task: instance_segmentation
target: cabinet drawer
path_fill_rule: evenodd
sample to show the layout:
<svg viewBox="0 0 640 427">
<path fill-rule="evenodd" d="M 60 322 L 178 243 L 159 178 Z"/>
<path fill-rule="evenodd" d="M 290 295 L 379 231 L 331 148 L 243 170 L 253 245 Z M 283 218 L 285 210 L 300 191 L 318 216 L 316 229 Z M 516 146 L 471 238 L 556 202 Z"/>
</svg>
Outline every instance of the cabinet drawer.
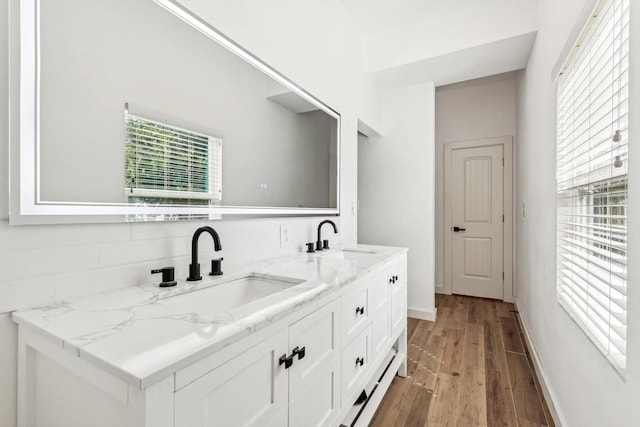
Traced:
<svg viewBox="0 0 640 427">
<path fill-rule="evenodd" d="M 362 282 L 357 288 L 345 294 L 342 298 L 342 324 L 343 336 L 342 341 L 344 346 L 350 342 L 365 326 L 368 322 L 370 314 L 369 301 L 369 287 L 366 282 Z"/>
<path fill-rule="evenodd" d="M 343 407 L 346 405 L 352 405 L 362 390 L 365 385 L 366 376 L 371 360 L 371 325 L 369 325 L 347 346 L 344 348 L 342 356 L 342 401 Z"/>
</svg>

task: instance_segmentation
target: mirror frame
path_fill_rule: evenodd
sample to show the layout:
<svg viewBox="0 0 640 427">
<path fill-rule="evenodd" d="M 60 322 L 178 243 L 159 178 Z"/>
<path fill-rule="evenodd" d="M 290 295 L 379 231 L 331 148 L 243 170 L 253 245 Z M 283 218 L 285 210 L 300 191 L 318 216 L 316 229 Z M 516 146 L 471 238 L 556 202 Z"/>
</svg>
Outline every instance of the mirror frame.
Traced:
<svg viewBox="0 0 640 427">
<path fill-rule="evenodd" d="M 20 17 L 19 26 L 19 54 L 20 58 L 19 109 L 18 162 L 12 157 L 10 164 L 18 165 L 19 171 L 11 171 L 12 182 L 11 187 L 10 220 L 12 224 L 74 223 L 83 222 L 126 222 L 125 215 L 150 214 L 223 215 L 340 215 L 341 115 L 288 79 L 174 0 L 152 0 L 217 43 L 314 105 L 337 120 L 336 174 L 336 208 L 310 208 L 254 206 L 191 206 L 185 205 L 145 206 L 122 203 L 70 202 L 42 201 L 40 195 L 40 159 L 39 155 L 40 139 L 40 95 L 39 91 L 40 71 L 40 0 L 21 0 L 19 4 Z"/>
</svg>

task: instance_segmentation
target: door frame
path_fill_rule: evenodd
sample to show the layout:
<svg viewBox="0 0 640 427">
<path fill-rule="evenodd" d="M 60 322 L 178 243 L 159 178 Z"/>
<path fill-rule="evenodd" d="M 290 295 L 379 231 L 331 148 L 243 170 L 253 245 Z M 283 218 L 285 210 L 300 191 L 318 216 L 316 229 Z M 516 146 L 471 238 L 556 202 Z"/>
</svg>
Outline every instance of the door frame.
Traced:
<svg viewBox="0 0 640 427">
<path fill-rule="evenodd" d="M 504 165 L 503 174 L 503 212 L 504 216 L 503 231 L 503 267 L 504 271 L 503 290 L 503 300 L 507 302 L 514 302 L 515 292 L 513 276 L 514 269 L 513 252 L 514 245 L 513 214 L 513 136 L 507 136 L 494 137 L 444 143 L 444 168 L 443 172 L 444 182 L 444 199 L 443 258 L 444 264 L 443 275 L 444 281 L 442 291 L 446 294 L 452 294 L 451 253 L 452 239 L 451 230 L 452 226 L 451 215 L 451 171 L 452 151 L 458 149 L 486 147 L 499 145 L 503 146 Z"/>
</svg>

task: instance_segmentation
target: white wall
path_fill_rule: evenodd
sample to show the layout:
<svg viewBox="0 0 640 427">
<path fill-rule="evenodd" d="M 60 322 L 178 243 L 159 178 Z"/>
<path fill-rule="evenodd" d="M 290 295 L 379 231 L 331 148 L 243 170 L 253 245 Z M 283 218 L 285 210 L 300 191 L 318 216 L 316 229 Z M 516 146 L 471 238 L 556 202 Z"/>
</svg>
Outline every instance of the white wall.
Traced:
<svg viewBox="0 0 640 427">
<path fill-rule="evenodd" d="M 342 136 L 340 189 L 341 209 L 344 214 L 340 219 L 343 225 L 342 238 L 354 243 L 357 239 L 357 219 L 355 215 L 357 199 L 357 151 L 356 139 L 357 131 L 357 120 L 361 119 L 375 129 L 379 129 L 381 117 L 380 105 L 373 80 L 365 74 L 365 57 L 363 40 L 341 0 L 323 0 L 311 1 L 277 0 L 212 1 L 204 0 L 180 0 L 180 2 L 202 17 L 207 19 L 212 25 L 295 82 L 341 113 L 342 121 Z"/>
<path fill-rule="evenodd" d="M 434 309 L 434 179 L 434 107 L 435 89 L 432 83 L 385 92 L 382 96 L 383 116 L 382 136 L 362 140 L 358 145 L 358 173 L 359 193 L 358 234 L 359 242 L 408 247 L 408 308 L 419 312 L 426 317 L 432 316 Z"/>
<path fill-rule="evenodd" d="M 436 292 L 443 292 L 444 272 L 443 246 L 444 232 L 444 143 L 451 142 L 500 136 L 516 136 L 516 81 L 517 71 L 436 88 L 435 107 L 435 173 L 436 179 L 435 202 L 435 280 Z"/>
<path fill-rule="evenodd" d="M 538 4 L 539 33 L 527 69 L 518 81 L 517 186 L 517 207 L 526 202 L 526 217 L 517 209 L 517 290 L 516 301 L 522 318 L 532 338 L 535 349 L 541 361 L 543 378 L 547 384 L 562 425 L 567 427 L 640 426 L 640 304 L 640 270 L 637 251 L 640 246 L 640 222 L 637 214 L 640 208 L 640 153 L 632 142 L 630 147 L 629 228 L 628 244 L 630 261 L 628 275 L 628 353 L 626 379 L 622 379 L 580 329 L 556 302 L 555 281 L 556 261 L 555 188 L 555 88 L 552 79 L 552 71 L 571 32 L 586 3 L 593 5 L 593 1 L 571 0 L 560 1 L 544 0 Z M 636 54 L 640 45 L 640 4 L 632 0 L 631 5 L 631 71 L 630 140 L 635 141 L 640 135 L 640 57 Z M 577 25 L 582 26 L 584 15 Z"/>
<path fill-rule="evenodd" d="M 3 176 L 0 180 L 0 313 L 64 298 L 157 280 L 149 275 L 150 268 L 171 264 L 176 265 L 178 277 L 186 277 L 191 235 L 202 222 L 35 226 L 8 226 L 8 108 L 4 101 L 0 106 L 0 170 Z M 213 24 L 281 72 L 342 113 L 341 201 L 343 216 L 330 218 L 337 222 L 340 234 L 324 233 L 333 246 L 356 244 L 356 215 L 351 215 L 350 207 L 356 201 L 357 118 L 364 118 L 374 126 L 379 120 L 375 90 L 364 73 L 362 40 L 338 1 L 302 2 L 292 1 L 257 2 L 249 8 L 245 2 L 208 2 L 215 17 Z M 303 243 L 315 240 L 316 226 L 323 218 L 276 218 L 225 220 L 209 223 L 220 233 L 226 266 L 283 255 L 300 250 Z M 0 314 L 0 425 L 8 427 L 15 425 L 16 347 L 15 329 L 8 314 Z M 0 93 L 8 93 L 7 82 L 8 60 L 7 31 L 0 31 Z M 14 11 L 18 1 L 0 2 L 0 28 L 7 28 L 9 3 Z M 291 246 L 280 249 L 280 223 L 289 225 Z M 201 259 L 204 264 L 212 255 L 212 244 L 203 239 Z M 325 22 L 332 22 L 332 32 L 324 31 Z M 11 126 L 17 124 L 14 114 Z"/>
</svg>

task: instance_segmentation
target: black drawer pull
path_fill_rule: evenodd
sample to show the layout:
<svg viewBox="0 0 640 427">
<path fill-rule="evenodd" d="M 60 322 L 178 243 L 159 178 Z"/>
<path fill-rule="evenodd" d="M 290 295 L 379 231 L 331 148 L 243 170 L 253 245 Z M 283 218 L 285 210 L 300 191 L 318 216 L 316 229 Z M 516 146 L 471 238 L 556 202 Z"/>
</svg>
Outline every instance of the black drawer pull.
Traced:
<svg viewBox="0 0 640 427">
<path fill-rule="evenodd" d="M 358 366 L 363 366 L 364 364 L 364 358 L 358 357 L 355 362 L 357 366 L 360 365 Z"/>
<path fill-rule="evenodd" d="M 296 355 L 298 356 L 298 360 L 299 360 L 305 357 L 306 353 L 306 347 L 299 348 L 297 347 L 293 349 L 292 353 L 292 357 Z"/>
<path fill-rule="evenodd" d="M 288 356 L 285 354 L 279 358 L 279 365 L 285 364 L 285 369 L 287 369 L 292 366 L 294 354 Z"/>
<path fill-rule="evenodd" d="M 360 307 L 356 307 L 356 315 L 359 314 L 365 315 L 364 314 L 364 306 Z"/>
</svg>

